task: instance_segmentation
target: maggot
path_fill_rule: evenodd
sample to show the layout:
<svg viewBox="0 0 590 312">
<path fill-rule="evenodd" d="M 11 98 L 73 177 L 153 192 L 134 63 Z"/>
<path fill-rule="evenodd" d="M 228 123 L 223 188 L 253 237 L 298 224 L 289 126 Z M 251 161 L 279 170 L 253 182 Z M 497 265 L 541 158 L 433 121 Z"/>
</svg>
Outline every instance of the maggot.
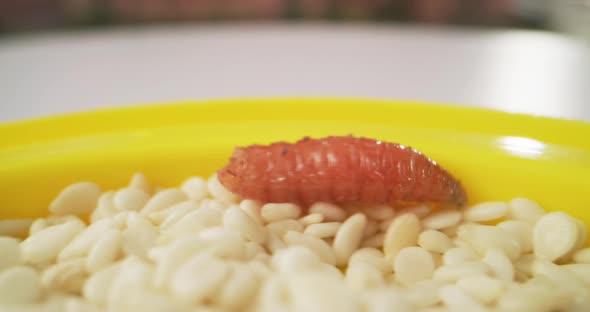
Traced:
<svg viewBox="0 0 590 312">
<path fill-rule="evenodd" d="M 362 204 L 431 203 L 463 206 L 468 199 L 460 182 L 434 161 L 415 149 L 400 144 L 353 136 L 331 136 L 326 138 L 316 139 L 306 137 L 295 143 L 279 142 L 268 145 L 254 145 L 235 149 L 227 165 L 218 172 L 219 181 L 231 191 L 245 198 L 258 200 L 264 202 L 290 202 L 307 205 L 319 202 Z"/>
</svg>

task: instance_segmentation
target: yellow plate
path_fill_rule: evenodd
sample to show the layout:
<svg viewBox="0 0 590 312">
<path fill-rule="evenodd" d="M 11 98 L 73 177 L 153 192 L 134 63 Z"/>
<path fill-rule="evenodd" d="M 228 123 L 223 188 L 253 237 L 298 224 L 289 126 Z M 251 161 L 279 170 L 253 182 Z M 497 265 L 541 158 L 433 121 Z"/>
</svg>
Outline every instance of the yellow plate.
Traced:
<svg viewBox="0 0 590 312">
<path fill-rule="evenodd" d="M 49 201 L 67 184 L 82 180 L 96 181 L 106 190 L 123 186 L 134 172 L 143 171 L 154 183 L 164 186 L 176 185 L 190 175 L 209 175 L 224 165 L 234 146 L 283 140 L 293 141 L 302 137 L 351 134 L 402 143 L 417 148 L 436 160 L 463 181 L 472 202 L 491 200 L 507 200 L 519 196 L 532 198 L 550 210 L 562 210 L 582 219 L 590 226 L 590 124 L 469 108 L 394 101 L 326 99 L 270 99 L 266 100 L 232 100 L 205 102 L 185 102 L 73 114 L 0 125 L 0 219 L 45 215 Z"/>
</svg>

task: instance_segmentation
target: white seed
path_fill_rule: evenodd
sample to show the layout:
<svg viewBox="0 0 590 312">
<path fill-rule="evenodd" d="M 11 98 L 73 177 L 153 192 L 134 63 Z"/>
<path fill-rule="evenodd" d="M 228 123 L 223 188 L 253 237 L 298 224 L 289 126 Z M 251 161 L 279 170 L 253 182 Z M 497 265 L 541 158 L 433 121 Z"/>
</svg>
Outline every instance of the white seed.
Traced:
<svg viewBox="0 0 590 312">
<path fill-rule="evenodd" d="M 351 312 L 360 310 L 360 300 L 354 295 L 353 291 L 338 280 L 330 275 L 326 274 L 316 274 L 310 272 L 294 276 L 288 280 L 289 289 L 292 296 L 293 311 L 332 311 Z M 332 300 L 329 298 L 339 298 L 339 300 Z"/>
<path fill-rule="evenodd" d="M 235 194 L 226 189 L 220 182 L 218 179 L 217 174 L 215 174 L 211 177 L 210 177 L 207 183 L 208 191 L 214 198 L 219 200 L 224 203 L 229 204 L 234 204 L 238 202 L 239 197 Z"/>
<path fill-rule="evenodd" d="M 571 264 L 561 265 L 561 267 L 566 269 L 578 277 L 585 283 L 586 287 L 590 287 L 590 264 L 586 264 L 578 263 L 576 264 Z"/>
<path fill-rule="evenodd" d="M 139 211 L 145 206 L 149 199 L 149 195 L 143 191 L 139 189 L 135 188 L 125 188 L 115 193 L 113 200 L 116 207 L 120 210 L 135 211 Z"/>
<path fill-rule="evenodd" d="M 336 262 L 335 250 L 322 240 L 318 238 L 293 231 L 290 231 L 285 234 L 284 239 L 285 243 L 290 246 L 302 246 L 308 248 L 312 251 L 324 262 L 333 266 Z"/>
<path fill-rule="evenodd" d="M 364 239 L 361 244 L 361 247 L 377 247 L 381 248 L 383 246 L 385 237 L 385 233 L 379 233 L 371 237 Z"/>
<path fill-rule="evenodd" d="M 319 270 L 318 268 L 318 273 L 325 275 L 327 277 L 337 281 L 342 282 L 344 279 L 344 275 L 342 271 L 338 268 L 332 265 L 329 265 L 325 263 L 320 263 Z"/>
<path fill-rule="evenodd" d="M 114 226 L 111 219 L 103 219 L 91 224 L 81 232 L 69 243 L 60 251 L 58 258 L 60 261 L 73 258 L 78 257 L 86 256 L 89 250 L 93 245 L 106 231 Z"/>
<path fill-rule="evenodd" d="M 509 208 L 507 203 L 501 202 L 485 202 L 473 206 L 464 212 L 464 218 L 466 221 L 477 222 L 482 222 L 487 221 L 496 220 L 503 217 L 507 215 Z"/>
<path fill-rule="evenodd" d="M 435 266 L 435 268 L 441 266 L 443 263 L 442 256 L 443 258 L 442 254 L 435 252 L 430 252 L 431 255 L 433 259 Z"/>
<path fill-rule="evenodd" d="M 379 232 L 379 224 L 377 221 L 369 219 L 364 229 L 362 236 L 363 239 L 374 236 L 375 235 Z"/>
<path fill-rule="evenodd" d="M 448 265 L 453 264 L 457 264 L 474 261 L 477 257 L 476 253 L 470 248 L 464 248 L 456 247 L 447 250 L 443 255 L 443 259 L 442 260 L 443 264 Z"/>
<path fill-rule="evenodd" d="M 187 195 L 181 191 L 176 189 L 166 189 L 156 194 L 151 198 L 149 200 L 141 210 L 141 215 L 147 215 L 154 212 L 158 211 L 163 210 L 188 199 Z"/>
<path fill-rule="evenodd" d="M 518 241 L 512 237 L 509 233 L 500 228 L 493 226 L 470 224 L 463 224 L 458 230 L 458 238 L 466 242 L 476 251 L 481 254 L 485 254 L 490 249 L 498 249 L 505 253 L 512 260 L 517 259 L 521 253 L 521 249 Z"/>
<path fill-rule="evenodd" d="M 40 293 L 39 285 L 40 287 L 39 277 L 36 271 L 32 268 L 24 266 L 15 266 L 0 272 L 0 304 L 19 304 L 32 303 L 38 300 Z"/>
<path fill-rule="evenodd" d="M 61 250 L 79 233 L 84 229 L 84 225 L 79 222 L 73 221 L 62 224 L 51 226 L 41 231 L 21 242 L 21 249 L 23 260 L 29 263 L 41 263 L 55 259 Z"/>
<path fill-rule="evenodd" d="M 118 264 L 114 264 L 103 269 L 90 276 L 84 285 L 82 291 L 83 296 L 89 301 L 93 303 L 98 305 L 102 305 L 106 303 L 108 295 L 110 291 L 111 286 L 116 277 L 119 273 L 121 266 L 119 262 Z"/>
<path fill-rule="evenodd" d="M 440 290 L 440 295 L 441 299 L 446 306 L 450 311 L 459 311 L 482 312 L 488 311 L 481 305 L 470 297 L 460 288 L 454 285 L 445 285 Z"/>
<path fill-rule="evenodd" d="M 509 220 L 499 223 L 497 226 L 503 229 L 511 234 L 514 238 L 518 240 L 521 247 L 521 253 L 530 253 L 533 249 L 533 229 L 532 225 L 524 221 L 514 220 Z"/>
<path fill-rule="evenodd" d="M 0 236 L 0 271 L 13 266 L 20 264 L 21 260 L 21 253 L 18 240 L 14 238 L 10 237 L 4 237 Z"/>
<path fill-rule="evenodd" d="M 128 306 L 133 306 L 133 300 L 137 303 L 144 302 L 152 302 L 151 297 L 156 294 L 150 291 L 148 287 L 153 278 L 154 272 L 154 268 L 149 264 L 136 257 L 131 257 L 124 260 L 121 264 L 121 268 L 117 276 L 110 286 L 107 302 L 107 306 L 113 307 L 113 310 L 129 310 Z M 142 303 L 140 308 L 144 308 Z"/>
<path fill-rule="evenodd" d="M 250 260 L 260 262 L 266 264 L 270 262 L 271 256 L 271 255 L 265 252 L 266 253 L 261 253 L 257 254 L 253 259 Z M 247 258 L 246 259 L 247 261 Z"/>
<path fill-rule="evenodd" d="M 308 225 L 320 223 L 324 221 L 324 215 L 320 213 L 311 213 L 309 214 L 308 214 L 299 219 L 299 222 L 305 226 L 309 226 Z"/>
<path fill-rule="evenodd" d="M 253 219 L 246 214 L 239 206 L 233 206 L 227 209 L 223 217 L 223 225 L 227 228 L 233 229 L 237 231 L 246 239 L 253 242 L 260 244 L 264 244 L 267 238 L 265 230 L 263 226 L 258 223 Z"/>
<path fill-rule="evenodd" d="M 558 212 L 553 212 L 545 215 L 539 219 L 535 225 L 533 237 L 534 251 L 535 255 L 540 258 L 545 260 L 554 261 L 572 251 L 576 244 L 578 237 L 578 225 L 571 217 L 564 213 Z"/>
<path fill-rule="evenodd" d="M 561 265 L 561 267 L 569 271 L 575 275 L 580 279 L 586 284 L 586 287 L 590 287 L 590 264 L 586 263 L 572 263 L 574 264 L 569 264 Z"/>
<path fill-rule="evenodd" d="M 265 280 L 274 275 L 274 271 L 270 268 L 268 264 L 271 260 L 265 261 L 254 260 L 247 263 L 245 264 L 256 274 L 256 278 L 261 280 Z M 305 248 L 301 248 L 306 250 L 308 250 Z"/>
<path fill-rule="evenodd" d="M 337 222 L 326 222 L 322 223 L 312 224 L 306 227 L 303 233 L 307 235 L 314 236 L 320 238 L 327 238 L 334 237 L 338 231 L 342 224 L 343 223 Z"/>
<path fill-rule="evenodd" d="M 0 221 L 0 236 L 8 236 L 21 238 L 27 235 L 31 226 L 33 222 L 33 219 L 5 219 Z"/>
<path fill-rule="evenodd" d="M 276 234 L 280 237 L 284 236 L 285 233 L 289 231 L 303 232 L 304 228 L 302 224 L 295 220 L 291 219 L 284 219 L 286 220 L 281 220 L 272 222 L 267 225 L 266 227 L 270 233 L 271 232 L 272 232 Z"/>
<path fill-rule="evenodd" d="M 171 214 L 178 205 L 183 204 L 181 203 L 172 206 L 166 209 L 147 214 L 146 217 L 153 225 L 158 226 L 167 218 L 169 214 Z"/>
<path fill-rule="evenodd" d="M 356 251 L 352 255 L 349 260 L 349 265 L 357 261 L 360 261 L 368 263 L 382 272 L 382 274 L 388 274 L 392 272 L 392 267 L 390 263 L 388 263 L 384 256 L 384 254 L 379 250 L 375 248 L 363 248 Z"/>
<path fill-rule="evenodd" d="M 271 262 L 275 269 L 284 274 L 288 274 L 292 273 L 297 274 L 305 271 L 318 270 L 322 260 L 317 253 L 303 245 L 295 245 L 280 250 L 272 257 Z"/>
<path fill-rule="evenodd" d="M 455 246 L 460 248 L 464 248 L 472 250 L 475 252 L 476 251 L 475 249 L 471 247 L 470 243 L 463 240 L 460 237 L 456 236 L 452 238 L 452 240 Z"/>
<path fill-rule="evenodd" d="M 349 217 L 340 227 L 334 238 L 333 246 L 337 265 L 344 265 L 348 260 L 355 250 L 357 250 L 361 242 L 364 229 L 367 223 L 367 219 L 365 215 L 360 212 Z"/>
<path fill-rule="evenodd" d="M 440 286 L 439 283 L 432 280 L 423 280 L 425 281 L 420 281 L 409 286 L 406 296 L 413 305 L 417 307 L 426 308 L 435 305 L 440 302 L 439 289 Z M 429 309 L 425 309 L 422 311 L 430 311 Z"/>
<path fill-rule="evenodd" d="M 259 287 L 259 283 L 254 272 L 249 267 L 244 265 L 245 266 L 238 267 L 233 270 L 231 275 L 213 300 L 217 304 L 230 310 L 237 310 L 244 309 L 249 301 L 250 302 L 257 292 Z"/>
<path fill-rule="evenodd" d="M 533 224 L 546 213 L 543 208 L 533 201 L 525 198 L 514 198 L 509 204 L 509 211 L 507 215 L 508 219 L 524 221 Z"/>
<path fill-rule="evenodd" d="M 336 205 L 322 202 L 319 202 L 312 205 L 309 209 L 309 213 L 318 213 L 324 216 L 324 221 L 332 221 L 341 222 L 345 220 L 347 216 L 347 212 L 342 208 Z"/>
<path fill-rule="evenodd" d="M 199 232 L 198 236 L 207 246 L 207 251 L 221 259 L 226 259 L 243 260 L 246 256 L 246 249 L 245 242 L 238 232 L 222 227 L 211 227 Z"/>
<path fill-rule="evenodd" d="M 63 224 L 69 222 L 76 222 L 82 224 L 86 224 L 77 216 L 73 215 L 57 216 L 52 215 L 46 218 L 49 226 L 58 225 Z"/>
<path fill-rule="evenodd" d="M 269 278 L 262 284 L 259 296 L 259 300 L 256 311 L 257 310 L 261 312 L 288 312 L 292 310 L 286 308 L 287 304 L 287 301 L 290 296 L 287 289 L 285 280 L 279 276 L 273 276 Z"/>
<path fill-rule="evenodd" d="M 395 256 L 393 266 L 396 280 L 405 285 L 412 284 L 431 277 L 434 271 L 435 267 L 433 259 L 430 253 L 422 248 L 418 247 L 405 247 L 399 251 L 399 253 Z"/>
<path fill-rule="evenodd" d="M 433 279 L 444 282 L 455 281 L 459 279 L 467 276 L 480 275 L 486 275 L 490 270 L 486 263 L 476 261 L 474 262 L 468 262 L 445 265 L 440 267 L 435 270 L 433 275 Z"/>
<path fill-rule="evenodd" d="M 185 215 L 177 222 L 170 226 L 168 230 L 175 235 L 180 235 L 190 233 L 194 233 L 208 227 L 221 225 L 222 221 L 223 213 L 221 209 L 214 208 L 210 207 L 202 207 L 198 209 L 190 212 Z"/>
<path fill-rule="evenodd" d="M 574 219 L 578 227 L 578 237 L 576 243 L 572 252 L 574 252 L 578 250 L 583 247 L 585 245 L 588 234 L 587 230 L 586 225 L 585 223 L 578 219 Z"/>
<path fill-rule="evenodd" d="M 575 253 L 573 257 L 573 260 L 578 263 L 590 263 L 590 247 L 586 247 L 588 248 L 582 249 L 580 250 Z"/>
<path fill-rule="evenodd" d="M 429 216 L 423 220 L 423 224 L 425 228 L 439 230 L 455 226 L 461 221 L 462 216 L 460 211 L 454 210 L 443 211 L 437 212 Z"/>
<path fill-rule="evenodd" d="M 125 255 L 129 256 L 134 255 L 141 258 L 146 258 L 148 249 L 153 246 L 158 235 L 157 230 L 142 216 L 134 212 L 133 212 L 128 215 L 127 224 L 127 229 L 123 231 L 122 238 L 122 249 Z"/>
<path fill-rule="evenodd" d="M 449 237 L 443 233 L 435 230 L 427 230 L 419 234 L 418 241 L 418 245 L 423 248 L 427 250 L 432 252 L 443 253 L 447 250 L 453 247 L 453 244 Z"/>
<path fill-rule="evenodd" d="M 155 273 L 155 270 L 151 263 L 146 261 L 145 260 L 135 256 L 133 256 L 126 258 L 120 262 L 121 266 L 120 273 L 115 282 L 123 282 L 123 284 L 132 285 L 140 287 L 143 287 L 147 285 L 150 285 Z"/>
<path fill-rule="evenodd" d="M 50 212 L 56 215 L 64 215 L 68 214 L 83 215 L 88 213 L 97 207 L 97 202 L 100 195 L 100 187 L 94 183 L 88 182 L 79 182 L 70 185 L 63 189 L 59 195 L 52 202 L 49 207 Z"/>
<path fill-rule="evenodd" d="M 375 205 L 377 206 L 367 207 L 364 211 L 368 218 L 371 219 L 378 221 L 382 221 L 391 219 L 395 216 L 395 212 L 394 208 L 388 205 Z"/>
<path fill-rule="evenodd" d="M 186 236 L 180 238 L 172 243 L 171 245 L 167 246 L 159 259 L 157 259 L 157 265 L 154 278 L 154 285 L 159 288 L 164 289 L 168 287 L 168 284 L 177 270 L 181 266 L 198 252 L 206 248 L 206 246 L 203 242 L 202 239 L 196 236 Z"/>
<path fill-rule="evenodd" d="M 382 286 L 385 282 L 382 274 L 380 270 L 369 263 L 361 261 L 356 261 L 349 264 L 346 271 L 346 282 L 354 289 L 361 290 L 378 287 Z"/>
<path fill-rule="evenodd" d="M 295 204 L 287 203 L 281 203 L 279 204 L 272 203 L 266 204 L 261 208 L 261 216 L 263 220 L 267 223 L 280 220 L 291 219 L 295 219 L 299 217 L 301 213 L 301 208 Z"/>
<path fill-rule="evenodd" d="M 528 312 L 569 310 L 568 305 L 569 307 L 572 298 L 566 295 L 548 282 L 544 282 L 542 283 L 535 283 L 538 285 L 526 285 L 523 287 L 517 287 L 513 286 L 508 288 L 503 296 L 499 298 L 497 305 L 499 311 L 509 311 Z"/>
<path fill-rule="evenodd" d="M 90 218 L 91 222 L 96 222 L 104 218 L 111 217 L 119 212 L 114 203 L 114 197 L 115 193 L 111 191 L 103 193 L 98 200 L 97 207 L 91 214 Z"/>
<path fill-rule="evenodd" d="M 65 311 L 65 306 L 67 302 L 73 296 L 68 296 L 65 294 L 53 294 L 48 296 L 45 300 L 41 299 L 38 303 L 34 304 L 30 304 L 20 305 L 20 307 L 25 307 L 25 309 L 19 309 L 13 310 L 9 308 L 3 311 L 9 312 L 12 311 L 16 311 L 20 312 L 24 310 L 25 311 L 38 311 L 40 310 L 44 312 L 60 312 Z"/>
<path fill-rule="evenodd" d="M 65 223 L 70 221 L 74 221 L 83 223 L 83 222 L 78 216 L 72 215 L 51 215 L 46 218 L 49 226 L 57 225 Z"/>
<path fill-rule="evenodd" d="M 273 253 L 273 254 L 286 247 L 286 245 L 278 234 L 274 232 L 270 231 L 269 230 L 267 241 L 265 245 L 267 249 Z"/>
<path fill-rule="evenodd" d="M 197 210 L 200 207 L 192 201 L 184 201 L 173 206 L 166 210 L 168 213 L 159 225 L 161 229 L 167 229 L 173 225 L 185 216 L 190 212 Z"/>
<path fill-rule="evenodd" d="M 58 263 L 50 267 L 41 274 L 41 285 L 46 289 L 54 289 L 65 292 L 76 294 L 81 292 L 82 286 L 85 278 L 84 259 L 73 259 Z"/>
<path fill-rule="evenodd" d="M 489 249 L 486 253 L 482 261 L 487 264 L 490 268 L 493 277 L 497 278 L 497 279 L 509 282 L 514 280 L 515 273 L 513 265 L 509 258 L 502 252 L 496 249 Z"/>
<path fill-rule="evenodd" d="M 205 199 L 207 195 L 208 190 L 207 189 L 207 182 L 203 178 L 197 177 L 193 177 L 188 179 L 183 182 L 180 188 L 191 200 L 198 201 Z"/>
<path fill-rule="evenodd" d="M 201 208 L 205 208 L 215 210 L 223 211 L 233 204 L 228 204 L 216 199 L 212 199 L 206 198 L 199 204 L 201 204 Z"/>
<path fill-rule="evenodd" d="M 380 232 L 386 232 L 389 227 L 393 221 L 396 219 L 394 218 L 392 219 L 390 219 L 379 222 L 378 227 Z"/>
<path fill-rule="evenodd" d="M 492 278 L 484 275 L 475 275 L 473 276 L 469 276 L 462 278 L 457 281 L 457 286 L 463 290 L 466 293 L 480 302 L 487 305 L 491 304 L 497 300 L 502 294 L 504 290 L 504 287 L 501 281 Z"/>
<path fill-rule="evenodd" d="M 128 216 L 130 212 L 126 211 L 121 211 L 116 214 L 109 219 L 113 221 L 114 228 L 116 228 L 120 230 L 123 230 L 127 228 L 127 222 Z"/>
<path fill-rule="evenodd" d="M 241 201 L 239 205 L 242 210 L 258 223 L 262 225 L 264 223 L 261 216 L 261 211 L 262 205 L 260 202 L 253 200 L 246 199 L 246 200 Z"/>
<path fill-rule="evenodd" d="M 50 225 L 49 224 L 46 219 L 41 218 L 39 219 L 35 219 L 32 223 L 29 229 L 29 236 L 31 236 L 44 229 L 48 227 Z"/>
<path fill-rule="evenodd" d="M 177 270 L 172 279 L 171 290 L 178 296 L 188 302 L 200 302 L 214 295 L 219 290 L 230 271 L 227 265 L 211 256 L 205 255 L 199 255 L 190 260 Z M 200 281 L 197 283 L 194 281 Z"/>
<path fill-rule="evenodd" d="M 563 267 L 548 261 L 537 260 L 533 262 L 532 269 L 533 276 L 537 277 L 542 276 L 550 280 L 553 285 L 558 289 L 564 290 L 580 294 L 587 293 L 587 290 L 584 284 L 584 281 L 571 271 Z"/>
<path fill-rule="evenodd" d="M 101 311 L 99 307 L 95 305 L 77 297 L 66 297 L 63 304 L 63 311 L 68 312 L 99 312 Z"/>
<path fill-rule="evenodd" d="M 439 230 L 449 237 L 456 237 L 457 235 L 457 231 L 459 227 L 458 225 L 456 226 L 455 226 Z"/>
<path fill-rule="evenodd" d="M 417 205 L 419 206 L 410 207 L 403 210 L 399 211 L 399 214 L 404 214 L 408 213 L 413 214 L 420 218 L 423 218 L 429 215 L 432 211 L 432 207 L 431 207 L 427 205 Z"/>
<path fill-rule="evenodd" d="M 393 311 L 416 311 L 415 307 L 412 304 L 411 300 L 405 296 L 389 288 L 381 287 L 380 288 L 370 289 L 363 294 L 364 304 L 366 309 L 362 311 L 380 312 Z M 434 312 L 432 311 L 423 310 L 426 312 Z"/>
<path fill-rule="evenodd" d="M 266 250 L 260 245 L 256 243 L 252 242 L 247 242 L 245 245 L 246 253 L 246 257 L 245 255 L 246 260 L 250 260 L 255 258 L 260 254 L 266 254 Z"/>
<path fill-rule="evenodd" d="M 89 272 L 96 272 L 111 264 L 117 257 L 121 248 L 122 240 L 122 235 L 121 231 L 115 229 L 111 229 L 104 233 L 104 234 L 89 251 L 86 261 L 86 267 Z"/>
<path fill-rule="evenodd" d="M 404 214 L 394 219 L 387 230 L 385 236 L 384 245 L 383 245 L 385 256 L 390 260 L 394 258 L 401 249 L 405 247 L 416 246 L 419 235 L 421 231 L 421 226 L 420 221 L 416 215 L 412 214 Z"/>
<path fill-rule="evenodd" d="M 115 284 L 112 289 L 117 289 L 119 296 L 110 296 L 109 304 L 109 308 L 114 311 L 144 311 L 148 312 L 169 311 L 187 311 L 189 303 L 184 302 L 179 302 L 178 300 L 174 300 L 171 296 L 163 294 L 146 287 L 132 287 L 128 285 Z"/>
<path fill-rule="evenodd" d="M 526 280 L 527 279 L 532 276 L 532 269 L 533 265 L 536 260 L 536 259 L 535 255 L 531 254 L 527 254 L 522 256 L 514 262 L 515 274 L 515 278 L 518 274 L 526 276 Z"/>
<path fill-rule="evenodd" d="M 146 177 L 141 173 L 136 173 L 132 178 L 129 184 L 129 187 L 141 190 L 147 194 L 152 194 L 152 190 L 148 181 Z"/>
<path fill-rule="evenodd" d="M 204 199 L 201 203 L 201 208 L 205 208 L 213 210 L 223 211 L 231 205 L 234 205 L 232 204 L 228 204 L 216 199 L 212 199 L 206 198 L 208 199 Z"/>
</svg>

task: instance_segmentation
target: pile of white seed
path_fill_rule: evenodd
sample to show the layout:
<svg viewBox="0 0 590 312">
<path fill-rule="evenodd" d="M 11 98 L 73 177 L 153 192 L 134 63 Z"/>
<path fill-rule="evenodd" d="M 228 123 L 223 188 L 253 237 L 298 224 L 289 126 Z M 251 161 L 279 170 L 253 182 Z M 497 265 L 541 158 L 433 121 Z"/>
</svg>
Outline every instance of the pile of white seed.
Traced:
<svg viewBox="0 0 590 312">
<path fill-rule="evenodd" d="M 386 205 L 371 207 L 342 207 L 327 203 L 315 203 L 305 213 L 295 204 L 263 204 L 250 200 L 243 200 L 226 190 L 214 176 L 207 180 L 197 177 L 189 178 L 178 188 L 152 188 L 142 174 L 136 174 L 126 188 L 102 193 L 96 184 L 85 181 L 66 187 L 49 206 L 50 216 L 29 222 L 22 220 L 0 220 L 0 232 L 17 234 L 26 225 L 26 238 L 22 240 L 9 236 L 0 236 L 0 311 L 265 311 L 272 312 L 353 311 L 366 312 L 389 311 L 519 311 L 588 311 L 590 304 L 590 248 L 585 248 L 586 228 L 582 222 L 562 212 L 547 213 L 533 201 L 521 197 L 508 202 L 480 203 L 464 211 L 433 211 L 425 205 L 398 210 Z M 82 221 L 89 214 L 89 222 Z"/>
</svg>

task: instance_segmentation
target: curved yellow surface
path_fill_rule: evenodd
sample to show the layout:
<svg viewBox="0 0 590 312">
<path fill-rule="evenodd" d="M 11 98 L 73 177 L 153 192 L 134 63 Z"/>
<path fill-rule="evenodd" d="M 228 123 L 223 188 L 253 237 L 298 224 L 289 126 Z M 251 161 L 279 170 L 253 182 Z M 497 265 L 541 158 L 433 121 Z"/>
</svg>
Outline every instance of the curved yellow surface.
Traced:
<svg viewBox="0 0 590 312">
<path fill-rule="evenodd" d="M 123 186 L 134 172 L 142 171 L 156 184 L 164 186 L 177 185 L 190 175 L 209 175 L 225 164 L 234 146 L 283 140 L 293 141 L 302 137 L 352 134 L 397 142 L 417 148 L 440 163 L 463 181 L 472 202 L 488 200 L 506 200 L 519 196 L 532 198 L 550 210 L 562 210 L 582 219 L 590 226 L 590 124 L 579 122 L 510 114 L 478 109 L 408 102 L 353 99 L 254 99 L 174 103 L 73 114 L 0 125 L 0 218 L 32 217 L 44 215 L 52 198 L 67 184 L 82 180 L 97 181 L 105 190 Z"/>
</svg>

